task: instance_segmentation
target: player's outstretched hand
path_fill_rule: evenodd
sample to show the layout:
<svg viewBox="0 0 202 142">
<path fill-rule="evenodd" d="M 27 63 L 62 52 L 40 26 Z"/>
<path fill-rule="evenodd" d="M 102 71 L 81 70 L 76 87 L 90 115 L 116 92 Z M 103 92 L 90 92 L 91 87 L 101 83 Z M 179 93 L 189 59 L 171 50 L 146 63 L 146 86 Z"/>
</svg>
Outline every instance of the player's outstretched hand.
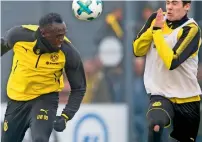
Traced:
<svg viewBox="0 0 202 142">
<path fill-rule="evenodd" d="M 63 116 L 56 116 L 56 118 L 53 124 L 53 128 L 54 126 L 55 131 L 60 132 L 62 132 L 66 127 L 67 119 Z"/>
</svg>

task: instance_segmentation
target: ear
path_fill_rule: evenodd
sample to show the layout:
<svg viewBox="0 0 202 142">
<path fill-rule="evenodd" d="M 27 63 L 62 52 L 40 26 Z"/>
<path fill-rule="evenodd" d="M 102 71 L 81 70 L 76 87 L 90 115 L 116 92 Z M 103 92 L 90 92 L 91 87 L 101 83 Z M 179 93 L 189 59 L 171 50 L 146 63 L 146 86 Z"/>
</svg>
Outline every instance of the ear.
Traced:
<svg viewBox="0 0 202 142">
<path fill-rule="evenodd" d="M 41 32 L 42 37 L 45 37 L 45 30 L 44 29 L 40 29 L 40 34 Z"/>
<path fill-rule="evenodd" d="M 184 5 L 185 10 L 188 11 L 190 10 L 191 4 L 190 3 L 186 3 L 188 4 Z"/>
</svg>

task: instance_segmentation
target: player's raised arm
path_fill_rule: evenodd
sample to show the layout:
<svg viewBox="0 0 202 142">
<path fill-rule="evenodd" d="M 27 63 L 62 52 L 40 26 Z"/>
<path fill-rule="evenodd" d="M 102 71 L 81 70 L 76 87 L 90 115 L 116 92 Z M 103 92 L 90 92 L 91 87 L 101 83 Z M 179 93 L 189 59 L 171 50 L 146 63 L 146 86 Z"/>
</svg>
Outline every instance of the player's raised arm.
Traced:
<svg viewBox="0 0 202 142">
<path fill-rule="evenodd" d="M 153 13 L 147 21 L 146 23 L 140 31 L 137 36 L 133 43 L 133 47 L 134 55 L 137 56 L 142 56 L 146 55 L 146 54 L 149 49 L 152 42 L 152 23 L 156 16 L 156 13 Z"/>
<path fill-rule="evenodd" d="M 61 132 L 59 131 L 63 131 L 65 127 L 65 120 L 67 121 L 72 119 L 75 114 L 79 109 L 81 103 L 83 99 L 84 95 L 86 91 L 86 79 L 85 75 L 82 61 L 78 52 L 69 42 L 69 47 L 64 49 L 62 49 L 66 56 L 66 60 L 65 69 L 66 75 L 70 84 L 71 89 L 71 93 L 69 97 L 68 102 L 61 115 L 62 116 L 57 117 L 56 121 L 59 122 L 61 121 L 63 123 L 57 123 L 55 126 L 55 130 Z"/>
</svg>

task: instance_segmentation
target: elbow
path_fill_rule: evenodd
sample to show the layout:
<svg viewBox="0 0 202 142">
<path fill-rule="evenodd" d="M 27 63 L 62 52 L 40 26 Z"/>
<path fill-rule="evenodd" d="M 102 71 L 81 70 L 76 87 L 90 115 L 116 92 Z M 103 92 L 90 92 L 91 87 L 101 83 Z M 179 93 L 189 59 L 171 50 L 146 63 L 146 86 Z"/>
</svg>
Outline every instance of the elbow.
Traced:
<svg viewBox="0 0 202 142">
<path fill-rule="evenodd" d="M 134 56 L 137 57 L 141 57 L 145 55 L 145 53 L 140 52 L 137 50 L 133 50 Z"/>
<path fill-rule="evenodd" d="M 133 51 L 135 57 L 140 57 L 140 53 L 139 55 L 138 52 L 134 50 Z"/>
<path fill-rule="evenodd" d="M 136 47 L 134 45 L 133 48 L 133 52 L 134 56 L 139 57 L 140 55 Z"/>
<path fill-rule="evenodd" d="M 133 45 L 133 52 L 134 56 L 138 57 L 145 56 L 140 53 L 142 52 L 139 52 L 138 46 L 135 42 L 134 40 Z"/>
<path fill-rule="evenodd" d="M 10 50 L 7 46 L 7 45 L 6 41 L 2 38 L 1 39 L 1 56 L 2 56 Z"/>
<path fill-rule="evenodd" d="M 73 89 L 71 90 L 71 94 L 74 94 L 84 96 L 86 92 L 86 88 L 82 88 L 78 89 Z"/>
<path fill-rule="evenodd" d="M 80 94 L 84 96 L 86 92 L 86 88 L 82 88 L 81 90 L 80 88 Z"/>
</svg>

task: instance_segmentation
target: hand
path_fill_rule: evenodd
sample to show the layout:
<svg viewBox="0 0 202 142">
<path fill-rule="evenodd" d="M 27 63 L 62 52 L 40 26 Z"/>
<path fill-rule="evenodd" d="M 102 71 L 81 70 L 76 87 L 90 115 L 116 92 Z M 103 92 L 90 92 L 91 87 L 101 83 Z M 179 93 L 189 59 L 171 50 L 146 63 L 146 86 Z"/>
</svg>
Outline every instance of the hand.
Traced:
<svg viewBox="0 0 202 142">
<path fill-rule="evenodd" d="M 155 23 L 154 22 L 154 27 L 157 27 L 162 29 L 164 24 L 164 18 L 162 9 L 160 9 L 162 8 L 158 9 Z"/>
<path fill-rule="evenodd" d="M 61 116 L 56 116 L 56 118 L 53 124 L 53 126 L 55 130 L 55 131 L 60 132 L 61 132 L 66 128 L 66 124 L 67 120 L 65 117 Z"/>
</svg>

